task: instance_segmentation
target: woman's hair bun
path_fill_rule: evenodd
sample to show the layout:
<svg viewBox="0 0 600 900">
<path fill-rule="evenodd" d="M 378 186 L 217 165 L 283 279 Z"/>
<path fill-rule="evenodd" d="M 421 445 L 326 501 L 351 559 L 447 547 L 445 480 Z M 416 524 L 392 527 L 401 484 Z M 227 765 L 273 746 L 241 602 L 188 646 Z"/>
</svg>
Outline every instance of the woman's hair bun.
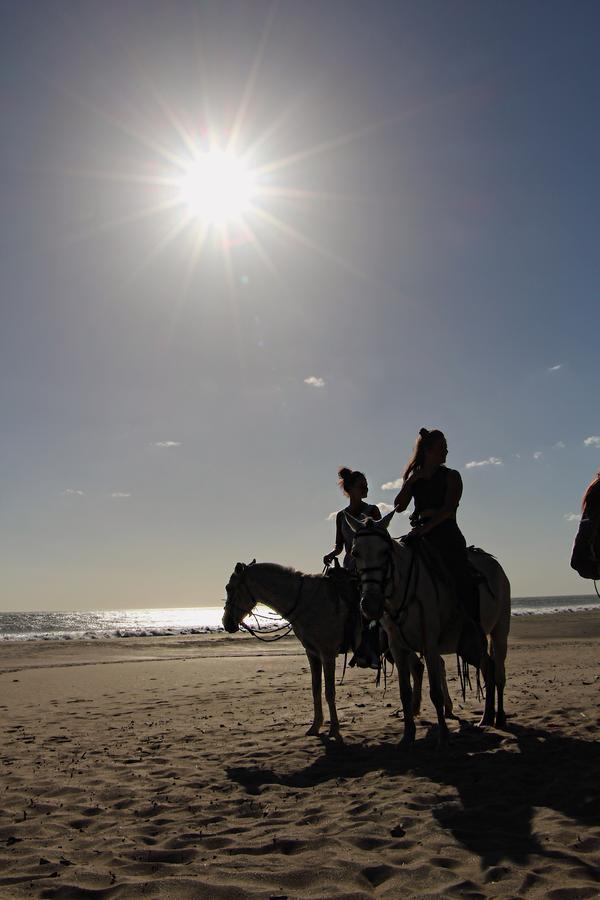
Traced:
<svg viewBox="0 0 600 900">
<path fill-rule="evenodd" d="M 345 479 L 352 475 L 352 471 L 350 468 L 346 467 L 340 467 L 338 471 L 338 475 L 340 479 Z"/>
<path fill-rule="evenodd" d="M 421 428 L 419 431 L 419 435 L 423 438 L 429 435 L 430 432 L 425 428 Z"/>
</svg>

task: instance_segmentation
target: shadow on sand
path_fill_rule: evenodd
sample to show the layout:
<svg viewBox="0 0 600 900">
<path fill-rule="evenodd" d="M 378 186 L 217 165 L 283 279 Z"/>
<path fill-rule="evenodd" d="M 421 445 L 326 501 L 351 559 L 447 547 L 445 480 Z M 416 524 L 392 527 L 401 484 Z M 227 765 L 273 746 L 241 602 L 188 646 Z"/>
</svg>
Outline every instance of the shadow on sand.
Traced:
<svg viewBox="0 0 600 900">
<path fill-rule="evenodd" d="M 567 850 L 558 852 L 543 847 L 533 829 L 534 810 L 542 808 L 554 810 L 588 827 L 600 824 L 600 749 L 598 743 L 556 734 L 540 729 L 510 725 L 505 732 L 484 732 L 462 723 L 460 734 L 446 753 L 431 750 L 427 739 L 418 741 L 410 751 L 402 752 L 396 744 L 364 745 L 326 745 L 324 754 L 307 767 L 294 773 L 280 774 L 269 768 L 236 767 L 228 769 L 228 776 L 254 795 L 270 783 L 298 789 L 317 786 L 337 779 L 354 779 L 377 770 L 391 776 L 424 777 L 436 783 L 454 787 L 459 795 L 455 801 L 444 802 L 430 810 L 438 823 L 453 834 L 456 840 L 488 866 L 496 865 L 503 859 L 522 864 L 532 855 L 565 860 L 585 869 L 586 876 L 600 882 L 598 870 Z"/>
</svg>

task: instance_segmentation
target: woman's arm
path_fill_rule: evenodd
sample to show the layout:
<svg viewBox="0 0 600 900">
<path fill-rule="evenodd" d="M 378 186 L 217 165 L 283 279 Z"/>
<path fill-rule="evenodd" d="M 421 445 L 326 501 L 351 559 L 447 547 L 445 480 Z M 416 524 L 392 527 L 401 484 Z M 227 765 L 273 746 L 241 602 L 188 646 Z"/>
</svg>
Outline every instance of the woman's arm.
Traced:
<svg viewBox="0 0 600 900">
<path fill-rule="evenodd" d="M 334 550 L 324 556 L 323 561 L 325 565 L 329 565 L 335 557 L 336 557 L 341 553 L 344 548 L 344 542 L 342 530 L 342 519 L 343 511 L 339 511 L 336 516 L 336 533 Z"/>
<path fill-rule="evenodd" d="M 448 470 L 448 479 L 444 506 L 437 510 L 433 511 L 434 513 L 427 523 L 414 529 L 414 533 L 422 535 L 427 533 L 447 519 L 455 517 L 462 494 L 463 487 L 460 473 L 454 470 Z"/>
<path fill-rule="evenodd" d="M 382 519 L 381 512 L 378 506 L 374 505 L 372 507 L 372 513 L 371 518 L 374 520 L 378 520 Z"/>
<path fill-rule="evenodd" d="M 412 486 L 417 478 L 413 473 L 404 483 L 400 491 L 395 498 L 394 505 L 398 513 L 399 512 L 403 512 L 408 506 L 412 499 Z"/>
</svg>

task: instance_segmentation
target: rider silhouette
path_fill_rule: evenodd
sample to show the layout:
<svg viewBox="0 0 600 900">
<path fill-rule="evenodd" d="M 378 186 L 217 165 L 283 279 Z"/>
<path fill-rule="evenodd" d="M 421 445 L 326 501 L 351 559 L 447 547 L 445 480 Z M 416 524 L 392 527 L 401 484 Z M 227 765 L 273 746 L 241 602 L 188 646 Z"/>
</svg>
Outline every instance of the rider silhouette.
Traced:
<svg viewBox="0 0 600 900">
<path fill-rule="evenodd" d="M 437 550 L 452 578 L 460 604 L 468 615 L 459 643 L 459 653 L 470 662 L 478 666 L 485 644 L 485 639 L 480 624 L 479 591 L 472 574 L 467 552 L 466 541 L 456 521 L 456 514 L 462 494 L 463 486 L 459 472 L 445 466 L 448 450 L 446 439 L 442 431 L 421 428 L 411 459 L 404 470 L 404 484 L 395 499 L 396 511 L 404 511 L 413 499 L 416 508 L 411 518 L 412 529 L 409 538 L 422 537 Z"/>
<path fill-rule="evenodd" d="M 376 520 L 381 520 L 381 513 L 378 506 L 364 502 L 369 492 L 366 476 L 362 472 L 345 467 L 341 467 L 338 472 L 338 483 L 343 492 L 349 499 L 348 506 L 336 514 L 336 536 L 334 549 L 323 557 L 323 562 L 328 567 L 344 549 L 343 568 L 353 577 L 356 568 L 355 561 L 351 554 L 354 533 L 348 524 L 345 516 L 346 512 L 360 521 L 370 518 Z M 379 650 L 378 629 L 365 627 L 361 644 L 350 664 L 365 668 L 379 668 Z M 352 579 L 352 592 L 357 609 L 359 602 L 359 593 L 358 582 Z"/>
</svg>

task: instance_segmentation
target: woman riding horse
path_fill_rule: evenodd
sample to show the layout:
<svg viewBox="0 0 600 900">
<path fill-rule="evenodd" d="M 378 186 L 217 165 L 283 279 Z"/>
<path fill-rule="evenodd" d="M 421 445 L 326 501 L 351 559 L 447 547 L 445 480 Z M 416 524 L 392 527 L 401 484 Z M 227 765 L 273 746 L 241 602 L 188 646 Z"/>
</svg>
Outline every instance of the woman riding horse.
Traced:
<svg viewBox="0 0 600 900">
<path fill-rule="evenodd" d="M 344 509 L 339 511 L 336 516 L 336 532 L 334 549 L 323 557 L 323 562 L 328 567 L 344 549 L 343 568 L 353 576 L 356 568 L 355 561 L 351 554 L 354 533 L 349 526 L 345 516 L 346 512 L 360 521 L 370 518 L 374 520 L 381 520 L 381 513 L 378 506 L 364 502 L 369 492 L 366 476 L 362 472 L 345 467 L 341 467 L 338 472 L 338 483 L 343 492 L 349 499 L 349 505 Z M 364 628 L 362 641 L 350 665 L 378 668 L 379 662 L 379 650 L 378 629 Z M 359 603 L 358 585 L 353 591 L 357 608 Z"/>
<path fill-rule="evenodd" d="M 437 550 L 452 578 L 461 605 L 467 616 L 459 644 L 459 652 L 466 660 L 478 662 L 487 643 L 480 624 L 479 591 L 472 574 L 468 558 L 466 541 L 456 521 L 456 515 L 463 489 L 462 480 L 458 471 L 448 468 L 444 465 L 448 454 L 448 444 L 442 431 L 421 428 L 412 456 L 405 469 L 403 486 L 395 499 L 396 511 L 404 511 L 413 499 L 415 507 L 411 520 L 413 527 L 409 538 L 425 537 L 427 542 Z"/>
</svg>

